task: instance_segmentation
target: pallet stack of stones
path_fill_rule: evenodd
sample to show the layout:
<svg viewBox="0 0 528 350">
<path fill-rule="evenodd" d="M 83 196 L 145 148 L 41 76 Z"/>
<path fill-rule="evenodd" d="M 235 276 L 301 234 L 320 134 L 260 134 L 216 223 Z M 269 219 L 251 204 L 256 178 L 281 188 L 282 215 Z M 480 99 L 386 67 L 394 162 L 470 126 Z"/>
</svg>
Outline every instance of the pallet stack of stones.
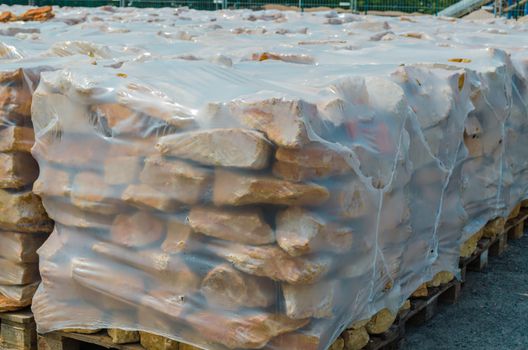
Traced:
<svg viewBox="0 0 528 350">
<path fill-rule="evenodd" d="M 375 271 L 376 283 L 371 292 L 383 297 L 402 270 L 410 269 L 415 260 L 402 261 L 404 243 L 411 233 L 409 211 L 403 190 L 411 178 L 398 167 L 393 190 L 385 196 L 383 208 L 379 210 L 377 197 L 359 179 L 346 155 L 321 142 L 309 140 L 307 123 L 317 123 L 315 106 L 299 100 L 267 99 L 249 103 L 210 106 L 210 114 L 218 114 L 211 127 L 203 128 L 191 117 L 172 118 L 177 112 L 158 95 L 148 94 L 147 86 L 125 84 L 123 93 L 112 97 L 99 95 L 107 86 L 82 92 L 82 100 L 71 98 L 72 87 L 62 91 L 61 71 L 45 75 L 33 97 L 33 122 L 40 136 L 33 150 L 42 171 L 34 187 L 56 224 L 54 233 L 40 251 L 43 282 L 32 305 L 40 330 L 112 327 L 143 330 L 179 338 L 212 349 L 244 349 L 263 348 L 318 349 L 330 340 L 332 317 L 353 313 L 347 309 L 365 305 L 348 303 L 349 293 L 359 294 L 372 278 L 376 245 L 373 235 L 362 235 L 382 210 L 379 230 L 388 269 Z M 380 139 L 387 153 L 397 152 L 397 136 L 394 144 Z M 139 68 L 148 75 L 149 65 L 161 67 L 171 62 L 143 63 Z M 373 176 L 374 187 L 386 186 L 389 178 Z M 108 80 L 120 73 L 108 68 Z M 379 129 L 385 130 L 387 120 L 379 120 Z M 391 167 L 389 156 L 380 167 Z M 365 326 L 357 326 L 365 340 Z M 142 332 L 143 343 L 152 336 Z M 125 104 L 120 96 L 132 96 Z M 130 333 L 130 342 L 136 339 L 138 334 Z M 116 339 L 121 331 L 110 330 Z"/>
<path fill-rule="evenodd" d="M 34 134 L 31 121 L 31 93 L 38 79 L 38 72 L 18 70 L 0 73 L 0 272 L 0 311 L 9 311 L 23 308 L 29 305 L 40 280 L 36 250 L 41 246 L 53 228 L 53 223 L 47 215 L 38 196 L 32 192 L 33 183 L 38 177 L 38 164 L 33 158 L 30 152 L 34 142 Z"/>
</svg>

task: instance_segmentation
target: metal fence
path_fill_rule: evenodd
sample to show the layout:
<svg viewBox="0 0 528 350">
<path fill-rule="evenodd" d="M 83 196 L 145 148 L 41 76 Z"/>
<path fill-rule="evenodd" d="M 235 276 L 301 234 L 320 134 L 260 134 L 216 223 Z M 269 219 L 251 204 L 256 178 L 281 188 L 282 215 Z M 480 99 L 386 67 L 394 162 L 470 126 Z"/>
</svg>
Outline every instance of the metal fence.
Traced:
<svg viewBox="0 0 528 350">
<path fill-rule="evenodd" d="M 12 5 L 19 4 L 27 5 L 28 4 L 40 6 L 46 5 L 63 6 L 84 6 L 93 7 L 106 5 L 144 7 L 179 7 L 186 6 L 190 8 L 202 10 L 235 9 L 247 8 L 254 9 L 261 9 L 266 5 L 272 5 L 291 6 L 305 10 L 318 7 L 339 8 L 361 13 L 395 11 L 409 13 L 437 14 L 444 9 L 460 1 L 461 0 L 5 0 L 0 3 Z M 524 6 L 509 10 L 510 16 L 519 16 L 524 15 Z M 520 0 L 496 0 L 495 3 L 504 2 L 504 8 Z"/>
</svg>

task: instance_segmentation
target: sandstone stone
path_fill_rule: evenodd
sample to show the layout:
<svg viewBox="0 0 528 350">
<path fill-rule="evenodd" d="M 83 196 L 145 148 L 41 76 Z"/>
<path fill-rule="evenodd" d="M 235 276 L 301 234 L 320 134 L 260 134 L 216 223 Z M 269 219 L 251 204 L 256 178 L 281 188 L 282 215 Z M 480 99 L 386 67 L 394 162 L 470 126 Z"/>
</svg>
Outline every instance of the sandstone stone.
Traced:
<svg viewBox="0 0 528 350">
<path fill-rule="evenodd" d="M 42 6 L 44 7 L 33 8 L 28 10 L 22 14 L 23 15 L 18 16 L 16 20 L 21 21 L 46 21 L 54 17 L 54 14 L 51 6 Z"/>
<path fill-rule="evenodd" d="M 0 285 L 0 299 L 4 298 L 5 303 L 3 307 L 8 308 L 10 303 L 12 308 L 16 308 L 16 305 L 30 305 L 33 297 L 40 283 L 39 279 L 29 284 L 9 286 L 10 285 Z M 2 308 L 2 304 L 0 301 L 0 311 Z"/>
<path fill-rule="evenodd" d="M 207 170 L 179 160 L 170 160 L 155 156 L 156 157 L 150 157 L 145 160 L 145 166 L 140 175 L 140 180 L 144 183 L 164 192 L 178 202 L 191 205 L 198 203 L 206 190 L 211 178 L 211 173 Z"/>
<path fill-rule="evenodd" d="M 69 202 L 64 200 L 64 198 L 54 197 L 43 197 L 47 212 L 55 221 L 64 225 L 79 228 L 93 228 L 106 229 L 112 225 L 113 220 L 113 216 L 103 215 L 85 211 L 80 209 Z"/>
<path fill-rule="evenodd" d="M 298 285 L 282 284 L 282 289 L 285 302 L 286 312 L 287 316 L 294 319 L 300 319 L 312 317 L 315 318 L 325 318 L 333 316 L 335 282 L 319 282 L 319 283 L 308 285 Z"/>
<path fill-rule="evenodd" d="M 423 297 L 427 297 L 428 295 L 427 283 L 423 283 L 415 290 L 411 296 L 415 298 Z"/>
<path fill-rule="evenodd" d="M 161 138 L 156 147 L 162 154 L 195 161 L 202 164 L 214 166 L 233 167 L 255 169 L 262 169 L 267 167 L 271 152 L 271 147 L 269 143 L 261 133 L 252 130 L 242 129 L 210 129 L 169 135 Z"/>
<path fill-rule="evenodd" d="M 12 126 L 8 126 L 1 130 L 0 131 L 0 152 L 25 152 L 29 153 L 34 143 L 34 132 L 32 128 L 26 127 Z"/>
<path fill-rule="evenodd" d="M 142 184 L 138 184 L 136 185 L 131 185 L 126 188 L 121 197 L 122 201 L 130 205 L 135 206 L 141 209 L 156 209 L 165 212 L 173 212 L 182 206 L 171 198 L 169 194 L 159 191 L 148 185 Z"/>
<path fill-rule="evenodd" d="M 359 350 L 364 348 L 369 342 L 370 337 L 364 326 L 357 329 L 348 329 L 344 331 L 342 335 L 344 340 L 344 346 L 346 350 Z"/>
<path fill-rule="evenodd" d="M 48 217 L 39 197 L 30 191 L 24 192 L 11 193 L 0 189 L 0 201 L 1 205 L 0 216 L 0 229 L 8 231 L 29 232 L 51 232 L 53 228 L 53 222 Z"/>
<path fill-rule="evenodd" d="M 348 179 L 344 181 L 334 183 L 330 191 L 330 197 L 324 208 L 325 210 L 339 218 L 346 219 L 355 219 L 363 217 L 369 214 L 373 210 L 378 210 L 374 208 L 371 196 L 364 184 L 359 179 Z"/>
<path fill-rule="evenodd" d="M 281 281 L 296 285 L 299 284 L 309 284 L 314 283 L 320 279 L 323 275 L 329 271 L 331 264 L 330 259 L 321 256 L 309 259 L 292 257 L 288 254 L 278 247 L 272 245 L 262 246 L 250 246 L 238 244 L 230 244 L 215 248 L 216 252 L 234 265 L 238 269 L 249 274 L 263 277 L 267 277 L 277 281 Z"/>
<path fill-rule="evenodd" d="M 237 102 L 230 105 L 231 114 L 247 127 L 256 129 L 264 133 L 267 138 L 279 146 L 289 148 L 298 148 L 307 143 L 308 143 L 307 128 L 312 128 L 316 131 L 320 129 L 320 122 L 317 114 L 317 110 L 316 106 L 302 101 L 290 101 L 282 99 L 273 98 L 267 100 L 244 103 Z"/>
<path fill-rule="evenodd" d="M 2 243 L 0 246 L 0 257 L 13 262 L 24 263 L 37 263 L 39 259 L 36 251 L 47 238 L 47 234 L 29 234 L 13 232 L 0 232 L 0 239 Z"/>
<path fill-rule="evenodd" d="M 37 163 L 30 154 L 23 152 L 18 152 L 14 153 L 0 153 L 0 188 L 20 188 L 33 183 L 37 179 L 39 171 Z"/>
<path fill-rule="evenodd" d="M 468 151 L 469 158 L 470 157 L 480 157 L 484 155 L 483 150 L 482 142 L 481 141 L 479 135 L 469 135 L 466 133 L 464 133 L 464 143 Z"/>
<path fill-rule="evenodd" d="M 328 223 L 316 214 L 308 211 L 299 207 L 291 207 L 278 213 L 276 221 L 277 228 L 276 229 L 277 241 L 280 247 L 293 256 L 298 256 L 313 253 L 322 250 L 327 250 L 336 253 L 342 253 L 350 250 L 353 240 L 353 234 L 351 230 L 346 227 L 339 227 L 339 225 L 334 223 Z"/>
<path fill-rule="evenodd" d="M 347 161 L 347 156 L 322 144 L 312 143 L 299 149 L 279 148 L 275 155 L 276 161 L 273 167 L 273 172 L 275 175 L 291 181 L 302 181 L 325 178 L 331 176 L 353 173 L 353 169 Z"/>
<path fill-rule="evenodd" d="M 161 246 L 162 251 L 166 253 L 176 254 L 182 252 L 187 251 L 193 248 L 193 244 L 192 230 L 190 226 L 185 222 L 175 217 L 171 217 L 166 219 L 167 231 L 166 236 Z"/>
<path fill-rule="evenodd" d="M 111 233 L 112 241 L 120 245 L 127 247 L 138 247 L 148 245 L 162 239 L 165 232 L 165 225 L 164 221 L 145 212 L 137 212 L 131 215 L 125 214 L 121 214 L 116 216 L 111 228 Z"/>
<path fill-rule="evenodd" d="M 389 329 L 396 319 L 396 315 L 394 315 L 386 308 L 381 310 L 373 316 L 369 322 L 365 327 L 369 334 L 380 334 L 385 332 Z"/>
<path fill-rule="evenodd" d="M 179 349 L 177 350 L 201 350 L 200 348 L 187 344 L 179 342 Z"/>
<path fill-rule="evenodd" d="M 20 125 L 26 125 L 30 119 L 31 115 L 31 108 L 32 98 L 31 93 L 28 89 L 21 86 L 0 86 L 0 111 L 5 114 L 8 120 Z"/>
<path fill-rule="evenodd" d="M 94 172 L 79 172 L 74 178 L 71 193 L 71 202 L 78 208 L 83 210 L 105 215 L 110 215 L 118 213 L 122 210 L 116 202 L 116 197 L 111 187 L 106 184 L 102 176 Z"/>
<path fill-rule="evenodd" d="M 448 271 L 442 271 L 437 273 L 431 281 L 427 282 L 427 286 L 430 287 L 438 287 L 443 284 L 445 284 L 449 282 L 454 279 L 454 274 Z"/>
<path fill-rule="evenodd" d="M 273 243 L 275 239 L 273 231 L 269 225 L 264 220 L 262 211 L 258 208 L 226 209 L 195 207 L 190 210 L 188 219 L 190 225 L 194 231 L 217 238 L 246 244 L 259 245 Z"/>
<path fill-rule="evenodd" d="M 264 308 L 273 304 L 276 297 L 276 288 L 274 282 L 268 279 L 249 275 L 236 270 L 228 264 L 223 264 L 214 268 L 207 274 L 202 282 L 200 290 L 210 305 L 216 306 L 222 309 L 234 310 L 240 307 L 255 307 Z"/>
<path fill-rule="evenodd" d="M 109 103 L 91 106 L 91 110 L 99 123 L 105 124 L 108 128 L 112 129 L 112 132 L 116 134 L 139 134 L 143 131 L 144 132 L 149 127 L 147 118 L 123 105 L 115 103 Z"/>
<path fill-rule="evenodd" d="M 357 330 L 361 328 L 363 328 L 367 325 L 370 320 L 371 319 L 366 319 L 364 320 L 356 321 L 349 325 L 349 329 Z"/>
<path fill-rule="evenodd" d="M 92 245 L 92 250 L 96 253 L 121 263 L 126 266 L 134 267 L 140 271 L 144 271 L 149 274 L 149 278 L 157 279 L 154 285 L 159 286 L 158 291 L 163 294 L 165 291 L 162 287 L 168 286 L 174 298 L 174 293 L 185 294 L 194 292 L 199 289 L 201 278 L 188 267 L 181 257 L 165 253 L 157 249 L 149 249 L 136 251 L 114 244 L 100 242 Z"/>
<path fill-rule="evenodd" d="M 141 170 L 141 158 L 133 156 L 118 156 L 116 157 L 107 157 L 104 162 L 104 180 L 107 185 L 122 185 L 135 183 Z"/>
<path fill-rule="evenodd" d="M 310 183 L 300 184 L 277 179 L 265 176 L 247 175 L 229 171 L 218 169 L 216 170 L 213 191 L 213 201 L 215 205 L 232 205 L 236 206 L 252 204 L 296 205 L 319 205 L 323 203 L 327 200 L 329 195 L 327 189 L 319 185 Z"/>
<path fill-rule="evenodd" d="M 464 258 L 466 258 L 470 257 L 477 248 L 478 243 L 481 238 L 482 238 L 483 234 L 483 230 L 479 230 L 478 232 L 474 234 L 461 245 L 460 250 L 460 256 Z"/>
<path fill-rule="evenodd" d="M 33 192 L 40 196 L 51 196 L 67 198 L 70 197 L 71 191 L 71 185 L 70 174 L 66 171 L 57 169 L 49 165 L 44 165 L 40 170 L 39 176 L 33 185 Z"/>
<path fill-rule="evenodd" d="M 3 271 L 0 277 L 0 284 L 7 285 L 22 285 L 32 283 L 40 279 L 39 278 L 38 263 L 19 263 L 13 262 L 4 258 L 0 258 L 0 271 Z"/>
<path fill-rule="evenodd" d="M 272 339 L 264 349 L 277 349 L 300 350 L 319 350 L 322 342 L 320 335 L 312 332 L 301 330 L 294 332 L 286 333 Z"/>
<path fill-rule="evenodd" d="M 96 259 L 91 259 L 75 257 L 71 260 L 72 269 L 70 278 L 74 281 L 76 285 L 84 287 L 76 289 L 82 293 L 82 298 L 94 298 L 93 302 L 104 307 L 108 311 L 112 311 L 112 309 L 121 309 L 123 303 L 132 304 L 138 304 L 140 301 L 140 296 L 144 294 L 145 288 L 145 282 L 139 274 L 132 272 L 128 269 L 121 268 L 117 274 L 115 270 L 109 269 L 108 265 L 100 262 Z M 103 311 L 92 307 L 96 313 Z"/>
<path fill-rule="evenodd" d="M 31 305 L 31 300 L 27 300 L 21 301 L 16 300 L 0 294 L 0 312 L 6 312 L 19 310 Z"/>
<path fill-rule="evenodd" d="M 494 219 L 490 221 L 484 226 L 483 231 L 483 237 L 488 238 L 493 238 L 503 232 L 505 223 L 505 219 L 500 217 Z"/>
<path fill-rule="evenodd" d="M 293 320 L 284 315 L 279 314 L 259 313 L 247 313 L 243 315 L 235 314 L 225 314 L 204 312 L 189 315 L 188 320 L 191 326 L 201 333 L 206 340 L 223 345 L 230 349 L 258 349 L 263 347 L 273 338 L 282 334 L 290 332 L 303 327 L 309 323 L 309 319 L 299 320 Z"/>
<path fill-rule="evenodd" d="M 138 331 L 132 331 L 113 328 L 109 328 L 111 329 L 107 329 L 107 331 L 108 335 L 112 338 L 112 342 L 115 344 L 122 344 L 139 342 L 140 338 L 140 336 Z"/>
<path fill-rule="evenodd" d="M 343 338 L 339 337 L 333 342 L 329 348 L 329 350 L 344 350 L 344 343 L 345 345 Z"/>
<path fill-rule="evenodd" d="M 143 347 L 147 350 L 179 350 L 178 342 L 161 336 L 146 332 L 140 331 L 140 342 Z"/>
<path fill-rule="evenodd" d="M 101 162 L 108 149 L 109 145 L 98 138 L 94 137 L 88 137 L 85 135 L 76 135 L 72 134 L 58 138 L 57 134 L 61 135 L 62 131 L 51 131 L 47 134 L 39 138 L 39 142 L 35 143 L 32 149 L 33 156 L 38 160 L 40 164 L 49 163 L 79 170 L 94 170 L 94 167 Z"/>
</svg>

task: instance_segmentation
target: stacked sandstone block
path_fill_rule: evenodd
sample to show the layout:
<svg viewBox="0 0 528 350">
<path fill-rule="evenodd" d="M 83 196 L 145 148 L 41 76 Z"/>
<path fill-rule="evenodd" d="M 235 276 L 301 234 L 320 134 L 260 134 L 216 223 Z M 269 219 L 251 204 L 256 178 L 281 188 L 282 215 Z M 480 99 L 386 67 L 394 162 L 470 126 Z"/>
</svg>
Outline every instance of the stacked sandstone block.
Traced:
<svg viewBox="0 0 528 350">
<path fill-rule="evenodd" d="M 44 241 L 53 228 L 53 223 L 48 217 L 38 196 L 32 192 L 32 186 L 38 175 L 38 165 L 29 152 L 35 140 L 31 122 L 31 93 L 38 79 L 38 72 L 19 70 L 0 73 L 0 238 L 0 311 L 15 310 L 29 305 L 40 280 L 38 268 L 38 258 L 36 251 Z"/>
</svg>

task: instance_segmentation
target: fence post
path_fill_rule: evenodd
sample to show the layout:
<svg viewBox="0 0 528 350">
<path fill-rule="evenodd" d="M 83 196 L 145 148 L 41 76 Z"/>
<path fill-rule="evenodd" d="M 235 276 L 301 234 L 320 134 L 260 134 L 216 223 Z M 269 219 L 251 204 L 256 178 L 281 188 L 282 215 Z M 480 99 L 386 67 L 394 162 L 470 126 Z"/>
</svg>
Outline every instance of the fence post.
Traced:
<svg viewBox="0 0 528 350">
<path fill-rule="evenodd" d="M 119 7 L 125 7 L 125 0 L 119 0 Z"/>
<path fill-rule="evenodd" d="M 303 0 L 299 0 L 298 6 L 301 12 L 304 12 L 304 7 Z"/>
<path fill-rule="evenodd" d="M 365 15 L 368 14 L 368 4 L 369 6 L 368 0 L 365 0 Z"/>
<path fill-rule="evenodd" d="M 34 6 L 35 5 L 35 1 L 33 0 L 28 0 L 28 5 L 30 6 Z"/>
<path fill-rule="evenodd" d="M 438 16 L 438 11 L 439 13 L 438 9 L 439 5 L 438 0 L 435 0 L 435 15 Z"/>
</svg>

